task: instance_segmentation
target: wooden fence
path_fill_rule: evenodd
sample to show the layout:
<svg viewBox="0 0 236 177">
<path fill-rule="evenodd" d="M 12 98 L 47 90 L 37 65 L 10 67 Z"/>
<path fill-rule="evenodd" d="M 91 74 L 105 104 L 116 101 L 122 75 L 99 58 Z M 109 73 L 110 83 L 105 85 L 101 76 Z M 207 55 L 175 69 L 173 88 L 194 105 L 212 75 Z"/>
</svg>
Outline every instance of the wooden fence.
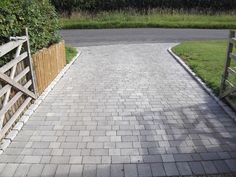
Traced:
<svg viewBox="0 0 236 177">
<path fill-rule="evenodd" d="M 36 89 L 38 94 L 40 95 L 47 87 L 65 65 L 66 64 L 65 51 L 65 45 L 63 40 L 62 42 L 53 45 L 48 48 L 45 48 L 37 52 L 36 54 L 32 55 L 33 61 L 33 67 L 35 72 L 36 80 Z"/>
<path fill-rule="evenodd" d="M 18 119 L 31 104 L 32 100 L 36 99 L 47 87 L 65 65 L 66 64 L 65 51 L 65 47 L 64 40 L 47 48 L 41 50 L 36 53 L 31 57 L 29 43 L 28 31 L 26 29 L 26 36 L 16 37 L 10 37 L 11 41 L 1 46 L 0 47 L 0 59 L 3 57 L 13 58 L 12 60 L 0 68 L 0 140 L 5 136 Z"/>
</svg>

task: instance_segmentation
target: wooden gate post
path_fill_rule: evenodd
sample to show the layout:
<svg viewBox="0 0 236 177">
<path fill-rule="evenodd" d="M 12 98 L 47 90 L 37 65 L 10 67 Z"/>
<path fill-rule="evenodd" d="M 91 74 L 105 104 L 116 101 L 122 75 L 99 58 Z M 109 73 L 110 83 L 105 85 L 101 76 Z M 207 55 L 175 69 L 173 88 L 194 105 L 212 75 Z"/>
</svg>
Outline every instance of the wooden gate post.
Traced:
<svg viewBox="0 0 236 177">
<path fill-rule="evenodd" d="M 27 46 L 28 60 L 26 60 L 27 65 L 30 67 L 30 75 L 27 75 L 29 81 L 31 78 L 32 82 L 32 87 L 31 87 L 33 92 L 37 95 L 39 93 L 35 93 L 38 91 L 36 91 L 36 87 L 35 76 L 33 68 L 32 59 L 30 48 L 30 44 L 29 39 L 30 41 L 29 37 L 28 28 L 26 28 L 25 31 L 27 39 Z"/>
</svg>

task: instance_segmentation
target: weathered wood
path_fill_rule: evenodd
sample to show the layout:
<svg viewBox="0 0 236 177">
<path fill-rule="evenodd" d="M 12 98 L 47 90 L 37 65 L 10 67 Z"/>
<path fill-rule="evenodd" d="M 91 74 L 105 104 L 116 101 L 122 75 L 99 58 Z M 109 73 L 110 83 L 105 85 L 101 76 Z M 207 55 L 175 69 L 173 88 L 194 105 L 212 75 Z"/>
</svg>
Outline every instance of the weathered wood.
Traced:
<svg viewBox="0 0 236 177">
<path fill-rule="evenodd" d="M 28 80 L 30 80 L 31 78 L 32 82 L 32 90 L 36 96 L 37 92 L 36 94 L 36 88 L 35 75 L 33 71 L 32 57 L 31 55 L 30 46 L 29 39 L 28 28 L 25 29 L 26 34 L 27 42 L 26 40 L 27 44 L 28 60 L 26 62 L 29 67 L 30 71 L 30 73 L 32 74 L 28 75 Z"/>
<path fill-rule="evenodd" d="M 14 78 L 15 81 L 17 82 L 24 77 L 25 74 L 29 72 L 29 67 L 26 67 L 21 73 Z M 0 97 L 1 97 L 12 87 L 10 85 L 6 85 L 1 89 L 0 90 Z"/>
<path fill-rule="evenodd" d="M 11 86 L 6 93 L 3 103 L 2 107 L 4 107 L 1 109 L 4 109 L 7 104 L 8 103 L 11 92 Z M 14 79 L 15 74 L 17 66 L 17 63 L 12 67 L 11 71 L 9 79 L 10 77 L 10 79 Z M 18 56 L 19 57 L 22 47 L 22 44 L 20 44 L 17 48 L 16 53 L 14 57 L 15 60 Z M 1 115 L 0 113 L 0 128 L 2 128 L 3 122 L 5 116 L 5 112 L 4 114 Z"/>
<path fill-rule="evenodd" d="M 18 37 L 10 37 L 11 41 L 1 46 L 0 47 L 0 57 L 1 57 L 10 52 L 11 56 L 13 49 L 17 48 L 15 55 L 12 60 L 0 68 L 0 79 L 2 88 L 0 90 L 0 104 L 1 108 L 0 113 L 0 140 L 14 123 L 18 117 L 24 110 L 33 98 L 35 99 L 36 97 L 35 85 L 30 48 L 28 31 L 26 28 L 26 36 Z M 28 50 L 21 54 L 21 47 L 22 49 L 24 44 L 26 46 L 23 48 Z"/>
<path fill-rule="evenodd" d="M 9 102 L 5 105 L 4 106 L 1 110 L 0 113 L 0 117 L 4 116 L 4 115 L 16 102 L 23 94 L 22 92 L 18 92 Z M 27 88 L 31 85 L 32 85 L 32 81 L 31 80 L 27 82 L 24 87 Z"/>
<path fill-rule="evenodd" d="M 232 68 L 228 67 L 228 73 L 234 76 L 235 77 L 236 77 L 236 73 Z"/>
<path fill-rule="evenodd" d="M 234 83 L 233 85 L 229 80 L 225 80 L 225 81 L 230 87 L 234 87 Z"/>
<path fill-rule="evenodd" d="M 30 70 L 29 66 L 27 67 L 20 73 L 16 76 L 14 80 L 20 81 L 18 80 L 22 79 L 25 75 L 26 77 L 26 75 Z"/>
<path fill-rule="evenodd" d="M 65 65 L 66 63 L 65 52 L 65 48 L 64 41 L 61 42 L 53 45 L 46 49 L 43 49 L 38 52 L 32 56 L 33 60 L 34 67 L 34 71 L 36 76 L 37 86 L 37 90 L 40 95 L 47 87 Z"/>
<path fill-rule="evenodd" d="M 12 86 L 16 89 L 33 98 L 36 99 L 36 95 L 32 92 L 27 89 L 15 81 L 13 80 L 9 77 L 2 73 L 0 73 L 0 79 L 5 82 Z"/>
<path fill-rule="evenodd" d="M 230 54 L 230 58 L 234 60 L 236 63 L 236 55 L 235 55 L 231 53 Z"/>
<path fill-rule="evenodd" d="M 225 97 L 225 93 L 224 95 L 225 89 L 225 83 L 228 77 L 228 67 L 230 66 L 231 60 L 230 56 L 233 50 L 233 48 L 234 44 L 231 42 L 234 37 L 235 39 L 235 31 L 231 31 L 229 32 L 228 45 L 226 55 L 226 61 L 225 59 L 224 69 L 221 81 L 220 90 L 220 98 L 221 98 Z"/>
<path fill-rule="evenodd" d="M 236 87 L 232 87 L 223 93 L 221 98 L 223 98 L 227 96 L 236 91 Z"/>
<path fill-rule="evenodd" d="M 12 41 L 8 43 L 1 46 L 0 47 L 0 57 L 4 56 L 6 54 L 14 49 L 25 42 L 26 42 L 26 36 L 24 40 L 22 40 Z"/>
<path fill-rule="evenodd" d="M 228 41 L 230 41 L 230 43 L 234 45 L 235 43 L 236 45 L 236 38 L 232 38 Z"/>
<path fill-rule="evenodd" d="M 21 73 L 14 78 L 14 79 L 17 83 L 21 78 L 22 80 L 22 76 L 23 78 L 25 74 L 29 72 L 29 67 L 26 67 Z M 0 97 L 2 97 L 11 87 L 11 86 L 7 84 L 7 85 L 4 86 L 0 91 Z"/>
<path fill-rule="evenodd" d="M 0 91 L 0 97 L 1 97 L 8 91 L 11 86 L 9 85 L 5 85 Z"/>
<path fill-rule="evenodd" d="M 24 102 L 18 109 L 11 118 L 2 129 L 0 132 L 0 139 L 2 139 L 5 135 L 7 132 L 11 127 L 20 115 L 28 105 L 32 99 L 33 98 L 28 97 Z"/>
<path fill-rule="evenodd" d="M 25 59 L 28 55 L 27 56 L 27 52 L 22 53 L 20 56 L 17 57 L 13 60 L 12 60 L 5 65 L 0 68 L 0 72 L 4 73 L 10 69 L 18 63 Z"/>
</svg>

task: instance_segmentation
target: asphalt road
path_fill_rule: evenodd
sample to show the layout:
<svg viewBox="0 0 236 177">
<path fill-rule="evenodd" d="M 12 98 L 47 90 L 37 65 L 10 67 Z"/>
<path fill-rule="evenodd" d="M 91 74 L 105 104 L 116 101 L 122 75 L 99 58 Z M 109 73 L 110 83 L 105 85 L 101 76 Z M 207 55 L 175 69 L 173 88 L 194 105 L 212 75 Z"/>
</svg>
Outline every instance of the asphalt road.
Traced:
<svg viewBox="0 0 236 177">
<path fill-rule="evenodd" d="M 228 30 L 220 30 L 198 29 L 175 29 L 143 28 L 139 28 L 135 29 L 102 29 L 96 30 L 98 29 L 81 30 L 77 29 L 73 30 L 61 30 L 61 33 L 67 43 L 77 47 L 84 46 L 104 45 L 108 44 L 131 43 L 158 43 L 156 42 L 163 43 L 173 43 L 180 42 L 185 40 L 189 40 L 220 39 L 226 39 L 228 35 Z"/>
</svg>

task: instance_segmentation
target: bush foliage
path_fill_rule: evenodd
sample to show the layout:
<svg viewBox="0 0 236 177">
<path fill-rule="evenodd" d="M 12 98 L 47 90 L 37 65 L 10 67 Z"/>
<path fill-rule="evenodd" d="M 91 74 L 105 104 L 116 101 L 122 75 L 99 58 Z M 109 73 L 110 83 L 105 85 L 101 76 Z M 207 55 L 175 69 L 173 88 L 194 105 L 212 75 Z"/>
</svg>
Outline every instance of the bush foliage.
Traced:
<svg viewBox="0 0 236 177">
<path fill-rule="evenodd" d="M 30 41 L 31 49 L 33 53 L 38 50 L 48 46 L 59 41 L 60 37 L 58 32 L 59 26 L 59 22 L 54 6 L 51 5 L 48 0 L 0 0 L 0 44 L 2 44 L 9 41 L 9 36 L 18 36 L 25 35 L 25 28 L 28 27 L 29 29 Z"/>
<path fill-rule="evenodd" d="M 168 9 L 179 10 L 177 9 L 186 10 L 194 10 L 206 12 L 210 11 L 213 12 L 217 11 L 222 11 L 235 10 L 236 8 L 236 0 L 51 0 L 54 5 L 59 12 L 63 12 L 68 13 L 68 11 L 70 11 L 70 15 L 72 10 L 79 10 L 93 12 L 103 11 L 118 10 L 135 9 L 143 11 L 147 11 L 147 10 L 155 8 Z"/>
</svg>

